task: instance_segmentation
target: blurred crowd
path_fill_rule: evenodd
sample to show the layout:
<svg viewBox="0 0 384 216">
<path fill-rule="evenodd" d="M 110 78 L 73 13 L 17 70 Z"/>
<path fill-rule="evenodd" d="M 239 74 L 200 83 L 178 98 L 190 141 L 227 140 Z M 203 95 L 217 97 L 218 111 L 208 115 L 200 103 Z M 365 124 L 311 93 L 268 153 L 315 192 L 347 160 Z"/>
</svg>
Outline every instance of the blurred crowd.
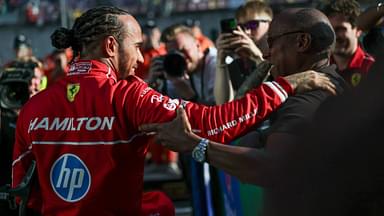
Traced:
<svg viewBox="0 0 384 216">
<path fill-rule="evenodd" d="M 220 23 L 221 31 L 217 38 L 213 41 L 202 32 L 200 20 L 188 19 L 181 23 L 176 23 L 161 29 L 153 18 L 141 23 L 143 42 L 140 48 L 144 61 L 136 70 L 136 75 L 149 84 L 152 88 L 165 95 L 211 106 L 223 104 L 242 97 L 251 89 L 266 81 L 272 81 L 279 77 L 312 70 L 327 74 L 335 85 L 338 96 L 358 91 L 355 103 L 332 102 L 357 107 L 367 95 L 361 95 L 373 79 L 382 73 L 383 67 L 373 66 L 383 60 L 384 48 L 384 5 L 380 3 L 362 10 L 358 2 L 354 0 L 333 0 L 326 4 L 319 5 L 319 10 L 324 14 L 308 11 L 298 12 L 293 9 L 287 14 L 280 14 L 263 1 L 249 1 L 238 8 L 232 18 L 224 17 Z M 211 190 L 206 184 L 217 184 L 217 168 L 223 170 L 245 182 L 266 187 L 266 215 L 278 215 L 272 205 L 277 205 L 288 212 L 289 208 L 275 197 L 281 194 L 282 189 L 278 187 L 280 175 L 269 173 L 278 169 L 267 167 L 264 163 L 273 163 L 271 158 L 286 158 L 291 151 L 287 149 L 299 140 L 300 132 L 312 125 L 323 103 L 329 106 L 330 93 L 314 91 L 293 97 L 267 119 L 243 136 L 233 141 L 229 145 L 246 151 L 240 160 L 234 159 L 227 163 L 210 158 L 210 164 L 195 162 L 190 153 L 180 154 L 169 150 L 152 140 L 146 158 L 144 178 L 150 179 L 154 175 L 172 179 L 185 179 L 192 194 L 192 202 L 197 215 L 213 215 L 208 209 L 215 209 L 217 215 L 220 211 L 206 203 L 209 198 L 205 190 Z M 1 164 L 0 185 L 10 184 L 15 123 L 22 105 L 31 97 L 66 76 L 69 70 L 69 66 L 76 58 L 71 49 L 57 49 L 40 60 L 33 53 L 33 49 L 27 35 L 19 34 L 13 40 L 15 59 L 3 65 L 0 76 L 1 128 L 0 156 Z M 378 195 L 378 199 L 372 205 L 366 204 L 371 200 L 370 193 L 364 193 L 365 200 L 352 200 L 359 204 L 347 206 L 363 215 L 377 215 L 384 212 L 383 194 Z M 330 132 L 322 125 L 338 121 L 354 121 L 331 114 L 334 118 L 324 124 L 324 119 L 329 118 L 324 111 L 319 114 L 322 119 L 315 129 Z M 0 1 L 0 12 L 16 7 L 23 1 Z M 312 21 L 306 16 L 311 16 L 319 20 L 327 19 L 333 29 L 322 26 L 311 26 Z M 26 5 L 28 21 L 37 22 L 34 17 L 34 5 Z M 351 118 L 368 110 L 353 109 L 357 112 L 344 117 Z M 27 84 L 26 91 L 12 89 L 12 85 L 20 86 Z M 16 71 L 20 76 L 12 80 L 7 74 Z M 46 6 L 46 13 L 52 15 L 53 6 Z M 267 158 L 261 162 L 253 157 Z M 371 148 L 362 142 L 361 148 Z M 298 13 L 293 19 L 289 13 Z M 363 124 L 357 128 L 371 127 Z M 1 203 L 1 208 L 5 209 L 6 203 Z M 303 204 L 314 205 L 308 201 Z M 343 107 L 346 111 L 352 107 Z M 309 43 L 316 44 L 309 48 Z M 349 215 L 356 215 L 350 210 Z M 326 173 L 323 166 L 320 170 Z M 294 185 L 286 184 L 286 188 Z M 228 158 L 232 157 L 229 150 Z M 377 114 L 373 112 L 365 115 Z M 290 203 L 294 206 L 300 204 Z"/>
</svg>

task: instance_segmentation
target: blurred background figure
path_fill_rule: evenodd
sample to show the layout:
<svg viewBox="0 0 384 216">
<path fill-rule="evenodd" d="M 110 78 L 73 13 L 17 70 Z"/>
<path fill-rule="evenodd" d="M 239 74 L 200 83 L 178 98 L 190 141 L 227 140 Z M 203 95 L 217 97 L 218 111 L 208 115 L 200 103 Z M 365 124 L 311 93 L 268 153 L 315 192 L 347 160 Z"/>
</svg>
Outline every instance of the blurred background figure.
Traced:
<svg viewBox="0 0 384 216">
<path fill-rule="evenodd" d="M 233 99 L 237 91 L 250 74 L 256 70 L 258 64 L 264 60 L 263 56 L 268 54 L 268 47 L 266 38 L 270 23 L 272 21 L 273 15 L 272 9 L 265 3 L 261 1 L 250 1 L 239 7 L 236 11 L 236 21 L 233 21 L 238 25 L 230 32 L 223 32 L 223 29 L 216 42 L 218 54 L 216 73 L 215 93 L 215 97 L 217 104 L 221 104 Z"/>
<path fill-rule="evenodd" d="M 173 98 L 179 98 L 204 104 L 211 105 L 215 104 L 213 92 L 215 76 L 215 70 L 217 50 L 213 47 L 208 48 L 203 52 L 200 48 L 200 44 L 194 36 L 190 28 L 184 25 L 179 24 L 175 24 L 166 28 L 162 34 L 161 39 L 165 44 L 167 52 L 167 55 L 152 59 L 150 69 L 150 73 L 153 77 L 149 80 L 160 80 L 157 84 L 153 85 L 161 92 Z M 163 84 L 158 84 L 160 82 Z"/>
<path fill-rule="evenodd" d="M 382 54 L 383 54 L 384 46 L 384 3 L 379 3 L 376 5 L 368 7 L 358 18 L 357 24 L 360 29 L 367 33 L 363 39 L 363 43 L 364 47 L 368 53 L 372 54 L 375 58 Z"/>
<path fill-rule="evenodd" d="M 206 36 L 202 33 L 202 31 L 200 27 L 200 20 L 188 19 L 185 21 L 185 25 L 190 28 L 191 28 L 193 34 L 200 45 L 200 49 L 204 52 L 207 49 L 213 47 L 215 47 L 214 43 Z"/>
<path fill-rule="evenodd" d="M 19 112 L 23 105 L 27 102 L 29 98 L 33 96 L 45 88 L 44 83 L 44 74 L 42 68 L 42 63 L 33 57 L 24 57 L 20 60 L 16 60 L 10 63 L 5 69 L 0 71 L 0 150 L 0 186 L 11 183 L 11 172 L 12 156 L 14 141 L 16 123 Z M 17 211 L 9 208 L 9 203 L 6 201 L 0 200 L 0 215 L 16 215 Z"/>
<path fill-rule="evenodd" d="M 151 59 L 158 56 L 164 55 L 166 54 L 166 50 L 164 45 L 160 40 L 161 36 L 161 32 L 159 28 L 154 20 L 147 20 L 147 21 L 143 26 L 142 24 L 143 38 L 143 43 L 141 49 L 142 54 L 144 59 L 144 63 L 140 65 L 138 69 L 136 71 L 136 75 L 145 80 L 148 78 L 148 75 Z"/>
<path fill-rule="evenodd" d="M 146 156 L 147 162 L 146 160 L 147 165 L 145 169 L 146 180 L 153 180 L 154 177 L 160 177 L 160 179 L 168 178 L 172 179 L 180 177 L 180 171 L 177 164 L 177 153 L 169 151 L 160 145 L 156 144 L 153 139 L 149 139 L 149 146 L 148 153 Z M 143 38 L 143 43 L 141 47 L 141 51 L 144 59 L 144 63 L 140 64 L 136 71 L 135 70 L 135 75 L 141 77 L 139 78 L 152 82 L 148 79 L 149 77 L 149 71 L 151 62 L 153 58 L 165 55 L 167 51 L 164 44 L 160 41 L 161 36 L 161 32 L 159 28 L 154 20 L 147 20 L 143 26 L 142 24 Z"/>
<path fill-rule="evenodd" d="M 26 58 L 33 56 L 32 48 L 30 39 L 28 38 L 23 34 L 19 34 L 14 38 L 14 42 L 13 47 L 15 52 L 15 56 L 16 60 L 18 60 Z"/>
<path fill-rule="evenodd" d="M 354 0 L 333 0 L 324 6 L 323 11 L 328 17 L 336 33 L 336 44 L 332 56 L 333 63 L 337 65 L 339 72 L 344 79 L 353 87 L 357 86 L 360 82 L 367 74 L 371 66 L 374 62 L 374 58 L 363 50 L 361 45 L 359 43 L 359 38 L 362 32 L 357 25 L 358 16 L 360 15 L 361 9 L 359 3 Z"/>
<path fill-rule="evenodd" d="M 68 48 L 66 49 L 56 49 L 51 53 L 47 56 L 44 59 L 43 69 L 48 81 L 47 81 L 49 85 L 51 85 L 65 76 L 69 70 L 69 69 L 68 65 L 72 58 L 73 58 L 73 54 L 72 49 Z"/>
</svg>

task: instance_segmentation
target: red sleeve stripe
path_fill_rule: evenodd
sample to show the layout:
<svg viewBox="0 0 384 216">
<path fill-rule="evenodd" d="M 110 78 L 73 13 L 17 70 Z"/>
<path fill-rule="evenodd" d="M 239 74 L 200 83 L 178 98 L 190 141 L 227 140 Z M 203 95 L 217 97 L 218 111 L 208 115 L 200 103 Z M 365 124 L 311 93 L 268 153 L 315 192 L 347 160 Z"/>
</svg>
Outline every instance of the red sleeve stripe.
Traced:
<svg viewBox="0 0 384 216">
<path fill-rule="evenodd" d="M 264 82 L 264 84 L 265 84 L 276 93 L 279 97 L 282 103 L 283 102 L 287 99 L 287 94 L 283 88 L 277 83 L 273 84 L 275 83 L 269 82 Z M 278 86 L 280 87 L 277 87 Z"/>
<path fill-rule="evenodd" d="M 287 99 L 288 95 L 286 91 L 285 91 L 283 87 L 282 89 L 282 86 L 278 83 L 274 81 L 271 82 L 277 87 L 277 88 L 281 90 L 281 91 Z"/>
</svg>

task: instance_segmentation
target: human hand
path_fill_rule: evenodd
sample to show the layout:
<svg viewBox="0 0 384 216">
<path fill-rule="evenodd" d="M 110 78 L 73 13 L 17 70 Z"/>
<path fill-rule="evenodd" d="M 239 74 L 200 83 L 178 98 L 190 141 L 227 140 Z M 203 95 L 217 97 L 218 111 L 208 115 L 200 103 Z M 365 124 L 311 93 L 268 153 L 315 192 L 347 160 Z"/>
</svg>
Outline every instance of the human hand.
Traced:
<svg viewBox="0 0 384 216">
<path fill-rule="evenodd" d="M 231 44 L 235 47 L 234 51 L 239 55 L 244 58 L 249 58 L 254 61 L 263 61 L 263 54 L 260 49 L 259 49 L 255 43 L 239 25 L 236 30 L 232 31 L 235 38 L 238 38 Z"/>
<path fill-rule="evenodd" d="M 187 117 L 185 110 L 181 106 L 177 110 L 177 115 L 174 120 L 166 123 L 157 123 L 147 124 L 139 126 L 139 130 L 148 134 L 154 134 L 156 142 L 173 151 L 180 152 L 191 152 L 201 139 L 201 138 L 192 132 L 191 126 Z"/>
<path fill-rule="evenodd" d="M 221 64 L 225 62 L 225 58 L 229 55 L 234 53 L 234 48 L 231 44 L 231 42 L 233 39 L 233 34 L 231 33 L 220 33 L 216 41 L 217 57 L 219 63 Z"/>
<path fill-rule="evenodd" d="M 310 70 L 303 72 L 294 74 L 284 77 L 291 85 L 296 93 L 300 93 L 310 91 L 316 89 L 321 89 L 325 90 L 329 92 L 333 95 L 336 95 L 336 86 L 331 82 L 329 77 L 323 73 L 321 73 L 311 70 Z"/>
</svg>

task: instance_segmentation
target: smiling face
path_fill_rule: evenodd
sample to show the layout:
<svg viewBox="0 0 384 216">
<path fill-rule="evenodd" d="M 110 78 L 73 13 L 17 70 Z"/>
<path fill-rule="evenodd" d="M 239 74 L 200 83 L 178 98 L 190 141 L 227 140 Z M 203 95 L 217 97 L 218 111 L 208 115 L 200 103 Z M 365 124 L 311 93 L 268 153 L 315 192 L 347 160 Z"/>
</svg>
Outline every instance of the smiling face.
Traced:
<svg viewBox="0 0 384 216">
<path fill-rule="evenodd" d="M 333 52 L 336 55 L 349 56 L 353 55 L 357 48 L 358 44 L 358 37 L 359 37 L 361 33 L 362 32 L 356 28 L 358 27 L 353 27 L 352 25 L 343 14 L 333 14 L 328 17 L 331 24 L 335 31 L 336 35 L 336 43 L 335 48 Z"/>
<path fill-rule="evenodd" d="M 118 66 L 117 70 L 119 71 L 120 77 L 122 79 L 129 75 L 135 75 L 135 70 L 139 64 L 145 62 L 142 55 L 140 49 L 142 42 L 142 34 L 141 29 L 139 25 L 135 19 L 131 16 L 127 15 L 123 15 L 119 17 L 120 21 L 124 23 L 125 29 L 124 37 L 123 41 L 118 44 L 117 64 Z"/>
<path fill-rule="evenodd" d="M 189 73 L 194 71 L 197 67 L 199 63 L 200 58 L 202 54 L 200 51 L 198 43 L 193 36 L 186 33 L 181 32 L 176 34 L 174 40 L 172 40 L 166 43 L 166 47 L 168 51 L 175 50 L 182 52 L 185 56 L 186 61 L 187 65 L 187 70 Z"/>
<path fill-rule="evenodd" d="M 292 31 L 293 29 L 286 26 L 281 18 L 272 21 L 268 34 L 269 56 L 269 61 L 274 65 L 273 76 L 276 77 L 281 75 L 282 76 L 288 75 L 296 71 L 297 67 L 296 62 L 296 56 L 297 56 L 295 44 L 295 35 L 300 31 Z"/>
</svg>

